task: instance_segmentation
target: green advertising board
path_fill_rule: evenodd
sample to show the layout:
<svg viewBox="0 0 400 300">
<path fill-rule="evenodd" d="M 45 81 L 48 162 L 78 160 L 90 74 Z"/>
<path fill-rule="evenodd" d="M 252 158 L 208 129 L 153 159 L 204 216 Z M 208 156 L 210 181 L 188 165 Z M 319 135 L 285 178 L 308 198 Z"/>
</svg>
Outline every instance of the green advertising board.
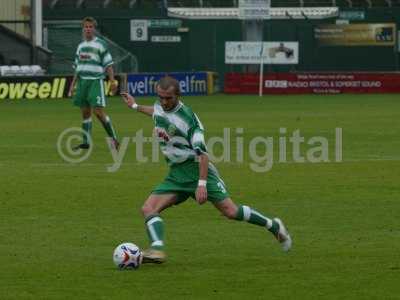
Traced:
<svg viewBox="0 0 400 300">
<path fill-rule="evenodd" d="M 182 20 L 174 19 L 152 19 L 148 21 L 148 26 L 151 28 L 178 28 L 182 26 Z"/>
<path fill-rule="evenodd" d="M 339 15 L 339 19 L 351 20 L 355 21 L 355 20 L 359 21 L 361 20 L 365 20 L 365 12 L 361 10 L 357 10 L 359 11 L 340 11 Z"/>
</svg>

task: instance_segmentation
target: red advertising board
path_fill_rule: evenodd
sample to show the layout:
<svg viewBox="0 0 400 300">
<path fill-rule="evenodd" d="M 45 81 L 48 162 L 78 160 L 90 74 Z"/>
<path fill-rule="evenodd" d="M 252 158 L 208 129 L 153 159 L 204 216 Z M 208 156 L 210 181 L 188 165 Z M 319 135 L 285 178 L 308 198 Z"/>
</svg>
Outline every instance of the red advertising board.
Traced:
<svg viewBox="0 0 400 300">
<path fill-rule="evenodd" d="M 263 92 L 267 94 L 306 94 L 310 93 L 323 94 L 354 93 L 400 93 L 400 74 L 392 73 L 271 73 L 264 75 L 263 86 Z M 224 93 L 241 94 L 258 94 L 259 90 L 259 74 L 227 73 L 225 76 Z"/>
</svg>

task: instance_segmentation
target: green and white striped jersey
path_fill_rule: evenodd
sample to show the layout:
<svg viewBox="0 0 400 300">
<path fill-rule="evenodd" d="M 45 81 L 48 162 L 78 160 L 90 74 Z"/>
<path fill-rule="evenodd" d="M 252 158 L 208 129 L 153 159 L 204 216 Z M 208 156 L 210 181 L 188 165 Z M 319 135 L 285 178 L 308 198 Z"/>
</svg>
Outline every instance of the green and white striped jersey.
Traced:
<svg viewBox="0 0 400 300">
<path fill-rule="evenodd" d="M 105 78 L 105 68 L 114 63 L 113 62 L 111 55 L 108 49 L 105 41 L 97 37 L 96 37 L 90 41 L 83 41 L 78 45 L 75 57 L 74 66 L 76 73 L 79 78 L 86 79 L 101 79 Z"/>
<path fill-rule="evenodd" d="M 154 105 L 153 119 L 155 124 L 155 133 L 159 140 L 161 151 L 165 157 L 167 162 L 170 166 L 184 162 L 189 160 L 194 161 L 196 156 L 202 153 L 207 153 L 204 136 L 204 128 L 196 114 L 190 108 L 179 101 L 179 103 L 173 111 L 165 112 L 158 101 Z"/>
</svg>

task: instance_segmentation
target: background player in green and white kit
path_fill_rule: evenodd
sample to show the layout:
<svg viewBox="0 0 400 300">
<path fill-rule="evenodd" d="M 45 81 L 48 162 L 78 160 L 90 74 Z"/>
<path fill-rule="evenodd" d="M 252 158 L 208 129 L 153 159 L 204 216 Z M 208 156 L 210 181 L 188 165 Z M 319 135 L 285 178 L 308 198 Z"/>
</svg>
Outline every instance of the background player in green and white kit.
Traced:
<svg viewBox="0 0 400 300">
<path fill-rule="evenodd" d="M 75 148 L 87 149 L 90 147 L 92 120 L 91 116 L 93 112 L 102 124 L 107 134 L 111 139 L 114 148 L 118 149 L 119 145 L 111 120 L 104 112 L 106 105 L 105 91 L 104 84 L 105 72 L 107 72 L 111 85 L 111 90 L 114 94 L 117 89 L 118 83 L 114 78 L 113 66 L 113 61 L 110 53 L 107 48 L 106 42 L 95 36 L 95 30 L 97 25 L 96 20 L 90 17 L 85 17 L 82 22 L 84 40 L 78 45 L 74 62 L 75 74 L 69 90 L 68 96 L 72 96 L 74 89 L 76 83 L 77 85 L 76 92 L 74 98 L 74 104 L 81 109 L 83 121 L 82 128 L 84 132 L 82 143 Z"/>
<path fill-rule="evenodd" d="M 157 89 L 159 100 L 152 106 L 146 106 L 138 105 L 133 97 L 126 93 L 122 93 L 122 97 L 129 107 L 152 117 L 155 125 L 155 132 L 160 140 L 160 147 L 170 167 L 169 172 L 164 181 L 155 188 L 142 207 L 142 212 L 145 218 L 149 238 L 151 242 L 151 248 L 145 251 L 143 255 L 143 262 L 163 263 L 166 259 L 166 255 L 164 251 L 164 223 L 159 214 L 165 209 L 173 205 L 181 203 L 191 196 L 200 204 L 204 204 L 208 200 L 227 218 L 247 222 L 264 227 L 274 235 L 281 244 L 284 251 L 288 251 L 291 247 L 292 241 L 282 221 L 278 218 L 270 219 L 249 206 L 235 204 L 230 197 L 224 183 L 215 167 L 209 162 L 204 137 L 204 128 L 196 114 L 187 106 L 177 99 L 180 94 L 178 81 L 171 77 L 164 77 L 158 82 Z"/>
</svg>

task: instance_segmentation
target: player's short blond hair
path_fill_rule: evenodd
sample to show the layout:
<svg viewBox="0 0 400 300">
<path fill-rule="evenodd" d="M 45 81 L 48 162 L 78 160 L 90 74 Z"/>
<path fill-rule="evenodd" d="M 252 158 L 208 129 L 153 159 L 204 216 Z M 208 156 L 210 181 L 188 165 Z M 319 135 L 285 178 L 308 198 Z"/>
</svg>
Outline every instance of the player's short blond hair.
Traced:
<svg viewBox="0 0 400 300">
<path fill-rule="evenodd" d="M 92 17 L 88 16 L 84 18 L 83 18 L 82 22 L 82 26 L 84 26 L 85 23 L 88 22 L 93 24 L 95 28 L 96 26 L 97 28 L 97 21 Z"/>
<path fill-rule="evenodd" d="M 167 75 L 163 77 L 158 81 L 157 87 L 161 88 L 163 90 L 167 90 L 171 87 L 173 87 L 176 96 L 180 96 L 181 95 L 179 81 L 174 78 L 170 76 Z"/>
</svg>

